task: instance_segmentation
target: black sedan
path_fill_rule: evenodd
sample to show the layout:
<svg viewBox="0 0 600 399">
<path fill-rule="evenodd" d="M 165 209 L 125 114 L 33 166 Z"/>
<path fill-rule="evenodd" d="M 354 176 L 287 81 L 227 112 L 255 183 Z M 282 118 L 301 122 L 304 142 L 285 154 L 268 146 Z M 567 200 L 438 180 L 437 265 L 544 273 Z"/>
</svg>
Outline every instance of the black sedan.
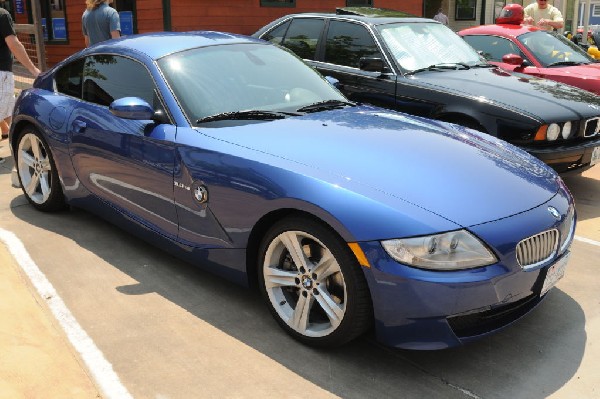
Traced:
<svg viewBox="0 0 600 399">
<path fill-rule="evenodd" d="M 359 15 L 353 10 L 339 8 L 337 14 L 307 13 L 284 16 L 259 30 L 254 36 L 287 47 L 323 74 L 338 79 L 338 88 L 354 101 L 364 102 L 409 113 L 459 124 L 485 132 L 514 144 L 543 160 L 559 172 L 575 170 L 582 171 L 600 161 L 600 97 L 577 88 L 548 80 L 507 72 L 487 63 L 477 52 L 447 27 L 433 20 L 386 12 L 379 15 L 377 9 L 369 9 L 371 15 Z"/>
</svg>

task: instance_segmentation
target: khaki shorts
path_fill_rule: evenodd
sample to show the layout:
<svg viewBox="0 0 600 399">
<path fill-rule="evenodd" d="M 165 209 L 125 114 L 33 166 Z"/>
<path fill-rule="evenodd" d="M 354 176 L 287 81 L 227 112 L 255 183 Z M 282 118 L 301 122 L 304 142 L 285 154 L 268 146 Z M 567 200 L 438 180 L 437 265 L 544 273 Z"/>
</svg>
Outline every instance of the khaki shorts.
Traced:
<svg viewBox="0 0 600 399">
<path fill-rule="evenodd" d="M 0 71 L 0 121 L 12 115 L 15 102 L 15 97 L 14 92 L 15 88 L 14 81 L 14 76 L 12 72 Z"/>
</svg>

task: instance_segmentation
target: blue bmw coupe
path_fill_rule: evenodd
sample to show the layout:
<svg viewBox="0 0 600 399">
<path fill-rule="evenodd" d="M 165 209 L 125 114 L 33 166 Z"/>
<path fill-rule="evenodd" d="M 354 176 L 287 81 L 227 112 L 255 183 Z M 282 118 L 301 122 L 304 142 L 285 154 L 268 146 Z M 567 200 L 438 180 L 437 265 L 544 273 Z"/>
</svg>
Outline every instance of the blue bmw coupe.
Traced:
<svg viewBox="0 0 600 399">
<path fill-rule="evenodd" d="M 349 102 L 332 84 L 290 52 L 266 42 L 237 35 L 213 32 L 145 34 L 104 42 L 73 55 L 38 78 L 32 88 L 22 92 L 15 107 L 10 143 L 24 196 L 39 211 L 55 211 L 70 206 L 86 209 L 194 264 L 243 285 L 257 286 L 277 322 L 293 337 L 309 345 L 328 347 L 343 344 L 374 328 L 378 341 L 391 346 L 416 349 L 441 349 L 466 343 L 509 325 L 538 305 L 564 273 L 576 223 L 573 199 L 558 175 L 538 160 L 507 143 L 464 127 Z"/>
</svg>

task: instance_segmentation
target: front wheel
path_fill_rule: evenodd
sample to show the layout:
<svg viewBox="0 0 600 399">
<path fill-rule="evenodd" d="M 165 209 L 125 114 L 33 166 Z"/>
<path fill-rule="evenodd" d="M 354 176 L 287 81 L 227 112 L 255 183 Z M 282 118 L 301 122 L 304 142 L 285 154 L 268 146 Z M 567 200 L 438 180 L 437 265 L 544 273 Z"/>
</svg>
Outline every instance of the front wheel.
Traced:
<svg viewBox="0 0 600 399">
<path fill-rule="evenodd" d="M 27 127 L 20 133 L 15 157 L 19 180 L 23 191 L 28 201 L 37 209 L 43 211 L 55 211 L 65 208 L 65 202 L 54 161 L 48 145 L 38 131 L 32 127 Z"/>
<path fill-rule="evenodd" d="M 327 227 L 313 220 L 297 217 L 292 217 L 281 221 L 272 227 L 266 235 L 261 245 L 259 264 L 259 285 L 273 315 L 280 325 L 293 337 L 306 344 L 323 347 L 332 347 L 341 345 L 357 337 L 369 327 L 372 321 L 372 308 L 369 292 L 364 275 L 357 261 L 343 240 Z"/>
</svg>

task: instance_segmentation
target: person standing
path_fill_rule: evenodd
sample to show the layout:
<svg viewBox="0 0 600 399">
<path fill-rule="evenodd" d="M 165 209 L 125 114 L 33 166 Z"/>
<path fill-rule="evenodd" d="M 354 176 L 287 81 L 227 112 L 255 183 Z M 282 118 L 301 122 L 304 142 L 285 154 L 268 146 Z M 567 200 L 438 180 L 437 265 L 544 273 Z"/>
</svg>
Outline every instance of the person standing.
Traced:
<svg viewBox="0 0 600 399">
<path fill-rule="evenodd" d="M 549 31 L 562 28 L 564 25 L 564 21 L 560 10 L 552 5 L 548 5 L 548 0 L 536 0 L 536 2 L 529 5 L 524 9 L 524 18 L 523 23 L 527 25 L 535 25 Z"/>
<path fill-rule="evenodd" d="M 435 20 L 447 26 L 448 26 L 449 22 L 449 21 L 448 17 L 444 14 L 442 8 L 439 8 L 438 13 L 432 18 Z"/>
<path fill-rule="evenodd" d="M 86 0 L 86 9 L 82 16 L 82 24 L 83 34 L 85 39 L 86 47 L 107 40 L 120 37 L 120 23 L 119 16 L 116 10 L 108 5 L 114 0 Z"/>
<path fill-rule="evenodd" d="M 14 76 L 12 71 L 13 65 L 13 56 L 32 74 L 35 79 L 41 72 L 32 62 L 27 53 L 25 48 L 16 35 L 12 18 L 9 12 L 0 7 L 0 34 L 3 40 L 0 40 L 0 123 L 1 135 L 0 140 L 7 137 L 12 119 L 12 114 L 15 101 L 15 93 Z M 0 163 L 5 161 L 0 157 Z"/>
</svg>

